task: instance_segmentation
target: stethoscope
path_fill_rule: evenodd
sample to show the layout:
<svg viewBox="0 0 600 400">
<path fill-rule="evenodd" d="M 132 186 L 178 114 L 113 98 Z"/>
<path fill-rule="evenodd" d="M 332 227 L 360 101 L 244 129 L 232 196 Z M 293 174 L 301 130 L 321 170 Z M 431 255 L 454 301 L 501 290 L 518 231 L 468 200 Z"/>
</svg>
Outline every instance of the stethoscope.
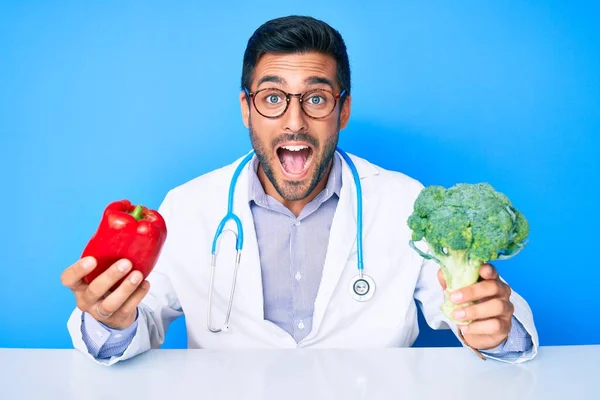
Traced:
<svg viewBox="0 0 600 400">
<path fill-rule="evenodd" d="M 220 223 L 215 234 L 212 245 L 211 273 L 209 291 L 207 322 L 208 329 L 214 333 L 225 331 L 229 330 L 229 324 L 236 284 L 237 274 L 240 262 L 243 245 L 243 230 L 241 221 L 237 215 L 233 212 L 233 205 L 235 188 L 238 178 L 244 167 L 254 156 L 254 152 L 250 152 L 240 163 L 237 167 L 232 177 L 228 195 L 228 200 L 227 213 Z M 214 285 L 214 275 L 221 235 L 225 231 L 231 232 L 236 238 L 236 249 L 235 266 L 230 295 L 224 325 L 221 329 L 213 328 L 211 324 L 212 293 Z M 348 155 L 338 147 L 337 152 L 342 156 L 347 163 L 352 173 L 356 187 L 357 205 L 357 258 L 358 274 L 350 280 L 349 290 L 351 295 L 356 301 L 363 302 L 371 299 L 375 291 L 375 282 L 371 277 L 363 273 L 364 266 L 363 261 L 362 228 L 362 192 L 359 175 L 354 164 Z M 231 219 L 234 221 L 237 227 L 237 233 L 230 229 L 224 229 L 225 224 Z"/>
</svg>

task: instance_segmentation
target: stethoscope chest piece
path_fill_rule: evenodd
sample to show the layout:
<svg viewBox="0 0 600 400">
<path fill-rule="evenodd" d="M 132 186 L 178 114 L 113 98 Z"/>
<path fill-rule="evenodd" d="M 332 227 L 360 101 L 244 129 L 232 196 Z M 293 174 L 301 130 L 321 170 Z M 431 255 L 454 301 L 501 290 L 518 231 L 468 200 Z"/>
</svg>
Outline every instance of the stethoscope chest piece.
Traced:
<svg viewBox="0 0 600 400">
<path fill-rule="evenodd" d="M 375 282 L 369 275 L 362 274 L 353 278 L 350 282 L 350 292 L 352 296 L 355 300 L 360 302 L 367 301 L 373 297 L 375 290 Z"/>
</svg>

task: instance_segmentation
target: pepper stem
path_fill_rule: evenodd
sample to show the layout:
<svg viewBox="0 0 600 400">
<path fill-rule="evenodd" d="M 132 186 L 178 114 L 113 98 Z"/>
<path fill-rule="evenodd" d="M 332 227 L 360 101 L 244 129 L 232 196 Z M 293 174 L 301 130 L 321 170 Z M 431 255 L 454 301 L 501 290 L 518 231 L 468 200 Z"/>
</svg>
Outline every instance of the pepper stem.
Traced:
<svg viewBox="0 0 600 400">
<path fill-rule="evenodd" d="M 142 211 L 143 213 L 143 208 L 141 205 L 137 205 L 134 210 L 130 213 L 137 221 L 141 220 L 143 218 Z"/>
</svg>

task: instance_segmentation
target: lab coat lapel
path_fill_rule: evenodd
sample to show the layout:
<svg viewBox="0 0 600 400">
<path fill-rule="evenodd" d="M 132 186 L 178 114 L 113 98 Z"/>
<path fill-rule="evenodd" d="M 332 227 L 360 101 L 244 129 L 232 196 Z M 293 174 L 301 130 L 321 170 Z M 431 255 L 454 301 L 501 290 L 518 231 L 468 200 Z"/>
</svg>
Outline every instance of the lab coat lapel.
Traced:
<svg viewBox="0 0 600 400">
<path fill-rule="evenodd" d="M 313 328 L 311 334 L 306 338 L 309 339 L 316 335 L 326 309 L 337 286 L 341 275 L 351 254 L 356 251 L 356 212 L 357 208 L 356 189 L 353 176 L 346 162 L 342 158 L 342 186 L 338 203 L 331 226 L 330 235 L 319 291 L 315 303 L 313 318 Z M 343 291 L 348 286 L 345 282 L 341 282 Z"/>
</svg>

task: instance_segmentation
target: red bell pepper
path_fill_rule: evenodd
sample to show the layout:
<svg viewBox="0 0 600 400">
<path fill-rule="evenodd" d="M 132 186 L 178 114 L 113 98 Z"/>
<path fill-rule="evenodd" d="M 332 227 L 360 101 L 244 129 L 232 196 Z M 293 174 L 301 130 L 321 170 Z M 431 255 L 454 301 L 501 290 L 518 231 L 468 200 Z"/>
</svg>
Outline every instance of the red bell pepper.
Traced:
<svg viewBox="0 0 600 400">
<path fill-rule="evenodd" d="M 136 270 L 141 271 L 145 279 L 153 269 L 162 250 L 167 234 L 166 224 L 163 218 L 157 211 L 148 209 L 140 204 L 135 206 L 128 200 L 114 201 L 107 206 L 97 230 L 84 249 L 82 257 L 91 256 L 96 257 L 98 266 L 83 278 L 87 283 L 91 283 L 95 278 L 117 261 L 124 258 L 129 260 L 133 266 L 131 271 Z M 114 291 L 123 281 L 125 277 L 117 282 L 109 291 Z"/>
</svg>

